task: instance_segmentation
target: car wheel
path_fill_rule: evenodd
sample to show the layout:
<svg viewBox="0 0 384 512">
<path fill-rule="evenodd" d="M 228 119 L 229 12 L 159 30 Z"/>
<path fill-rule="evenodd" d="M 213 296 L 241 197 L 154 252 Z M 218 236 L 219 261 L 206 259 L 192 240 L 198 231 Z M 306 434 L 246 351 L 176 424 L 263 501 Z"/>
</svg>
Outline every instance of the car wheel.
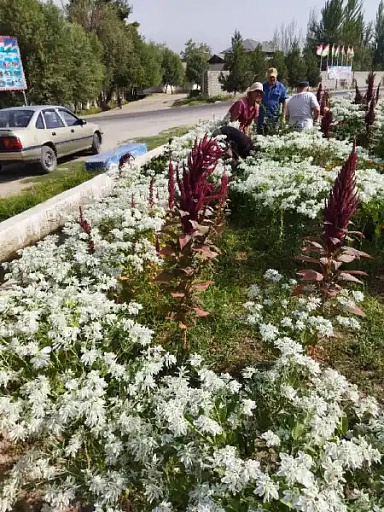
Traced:
<svg viewBox="0 0 384 512">
<path fill-rule="evenodd" d="M 101 142 L 100 135 L 96 133 L 93 136 L 93 140 L 91 148 L 91 152 L 95 155 L 100 153 L 101 149 Z"/>
<path fill-rule="evenodd" d="M 43 146 L 41 150 L 40 165 L 40 169 L 45 173 L 50 173 L 56 170 L 57 166 L 57 159 L 55 151 L 50 147 L 48 146 Z"/>
</svg>

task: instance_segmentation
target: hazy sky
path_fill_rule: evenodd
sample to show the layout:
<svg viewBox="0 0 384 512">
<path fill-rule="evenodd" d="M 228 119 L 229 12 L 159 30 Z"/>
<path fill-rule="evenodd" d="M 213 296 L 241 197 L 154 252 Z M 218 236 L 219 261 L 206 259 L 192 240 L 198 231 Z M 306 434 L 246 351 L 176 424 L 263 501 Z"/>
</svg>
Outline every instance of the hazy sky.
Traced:
<svg viewBox="0 0 384 512">
<path fill-rule="evenodd" d="M 131 19 L 137 21 L 141 24 L 141 32 L 147 39 L 160 43 L 165 43 L 176 52 L 182 50 L 186 41 L 190 38 L 196 41 L 205 42 L 209 44 L 214 52 L 219 52 L 230 46 L 231 37 L 236 29 L 240 30 L 243 38 L 250 38 L 260 41 L 272 39 L 274 28 L 295 19 L 299 27 L 305 32 L 310 11 L 314 8 L 319 11 L 324 4 L 324 0 L 130 0 L 133 7 L 133 15 Z M 380 0 L 364 0 L 364 8 L 367 20 L 373 20 Z M 63 0 L 56 0 L 57 5 L 61 4 Z"/>
</svg>

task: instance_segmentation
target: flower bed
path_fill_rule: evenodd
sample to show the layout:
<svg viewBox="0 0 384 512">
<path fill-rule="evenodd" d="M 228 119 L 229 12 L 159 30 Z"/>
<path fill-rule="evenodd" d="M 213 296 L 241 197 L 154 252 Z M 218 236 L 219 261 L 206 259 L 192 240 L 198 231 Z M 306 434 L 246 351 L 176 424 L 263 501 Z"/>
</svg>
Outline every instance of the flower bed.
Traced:
<svg viewBox="0 0 384 512">
<path fill-rule="evenodd" d="M 236 166 L 230 183 L 233 217 L 225 229 L 209 220 L 223 214 L 223 208 L 212 207 L 211 218 L 205 205 L 188 228 L 183 193 L 202 188 L 180 173 L 196 137 L 200 140 L 210 127 L 206 125 L 170 144 L 172 168 L 179 167 L 180 205 L 170 205 L 170 184 L 167 157 L 140 171 L 131 166 L 112 172 L 117 181 L 113 195 L 87 208 L 65 226 L 62 237 L 52 236 L 23 251 L 21 257 L 9 265 L 6 286 L 0 291 L 0 386 L 0 425 L 5 440 L 15 449 L 15 463 L 5 471 L 1 486 L 0 511 L 12 510 L 15 502 L 32 492 L 36 503 L 44 503 L 44 510 L 62 511 L 71 506 L 91 505 L 95 511 L 199 511 L 377 511 L 384 510 L 383 454 L 384 448 L 384 417 L 379 402 L 365 394 L 334 369 L 322 363 L 316 347 L 350 337 L 357 338 L 372 327 L 367 302 L 371 299 L 352 287 L 344 290 L 325 304 L 314 287 L 308 296 L 296 297 L 295 269 L 286 265 L 285 273 L 253 267 L 238 285 L 236 298 L 227 290 L 235 266 L 243 264 L 244 250 L 233 258 L 228 244 L 237 229 L 258 220 L 252 212 L 290 210 L 303 232 L 316 224 L 340 166 L 352 149 L 349 144 L 308 135 L 289 134 L 279 139 L 267 136 L 261 143 L 261 154 Z M 381 160 L 361 148 L 357 181 L 362 207 L 358 222 L 370 217 L 383 200 L 382 176 L 376 169 Z M 239 333 L 241 325 L 254 351 L 259 343 L 266 355 L 259 365 L 252 359 L 231 375 L 223 363 L 221 372 L 214 355 L 232 331 Z M 210 171 L 199 175 L 212 198 L 231 171 L 217 143 L 208 147 Z M 207 169 L 202 142 L 188 162 L 189 171 Z M 269 256 L 281 267 L 279 259 L 285 239 L 279 225 L 279 244 Z M 367 308 L 367 317 L 359 319 L 349 313 L 360 306 Z M 251 204 L 246 216 L 236 225 L 236 211 Z M 258 234 L 258 242 L 273 236 L 273 225 Z M 186 301 L 193 286 L 203 295 Z M 295 231 L 288 234 L 300 244 L 300 233 Z M 182 290 L 166 289 L 175 281 Z M 195 272 L 195 280 L 180 279 Z M 169 308 L 175 308 L 179 315 L 169 315 Z M 172 279 L 163 276 L 172 269 Z"/>
</svg>

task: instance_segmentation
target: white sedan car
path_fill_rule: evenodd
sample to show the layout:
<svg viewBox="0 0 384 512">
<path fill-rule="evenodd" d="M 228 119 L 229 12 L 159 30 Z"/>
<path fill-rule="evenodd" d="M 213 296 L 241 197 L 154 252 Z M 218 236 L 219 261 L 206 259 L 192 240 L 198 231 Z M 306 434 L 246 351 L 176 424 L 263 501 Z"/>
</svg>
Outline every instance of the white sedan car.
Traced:
<svg viewBox="0 0 384 512">
<path fill-rule="evenodd" d="M 66 108 L 59 106 L 25 106 L 10 108 L 0 109 L 0 166 L 5 164 L 30 162 L 38 164 L 43 172 L 48 173 L 56 170 L 58 158 L 88 150 L 95 154 L 100 152 L 102 140 L 102 132 L 98 126 L 79 118 Z"/>
</svg>

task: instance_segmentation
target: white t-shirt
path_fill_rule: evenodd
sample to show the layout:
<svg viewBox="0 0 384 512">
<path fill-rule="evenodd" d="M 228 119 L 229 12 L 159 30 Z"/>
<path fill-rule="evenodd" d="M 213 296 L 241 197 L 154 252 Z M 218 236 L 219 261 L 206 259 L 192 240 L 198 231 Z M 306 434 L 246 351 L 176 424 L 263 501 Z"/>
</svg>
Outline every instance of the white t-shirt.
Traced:
<svg viewBox="0 0 384 512">
<path fill-rule="evenodd" d="M 314 108 L 319 107 L 319 104 L 316 97 L 314 93 L 308 92 L 301 92 L 290 98 L 287 103 L 287 114 L 289 117 L 289 126 L 296 126 L 300 130 L 306 128 L 313 128 L 313 120 L 312 113 Z"/>
</svg>

